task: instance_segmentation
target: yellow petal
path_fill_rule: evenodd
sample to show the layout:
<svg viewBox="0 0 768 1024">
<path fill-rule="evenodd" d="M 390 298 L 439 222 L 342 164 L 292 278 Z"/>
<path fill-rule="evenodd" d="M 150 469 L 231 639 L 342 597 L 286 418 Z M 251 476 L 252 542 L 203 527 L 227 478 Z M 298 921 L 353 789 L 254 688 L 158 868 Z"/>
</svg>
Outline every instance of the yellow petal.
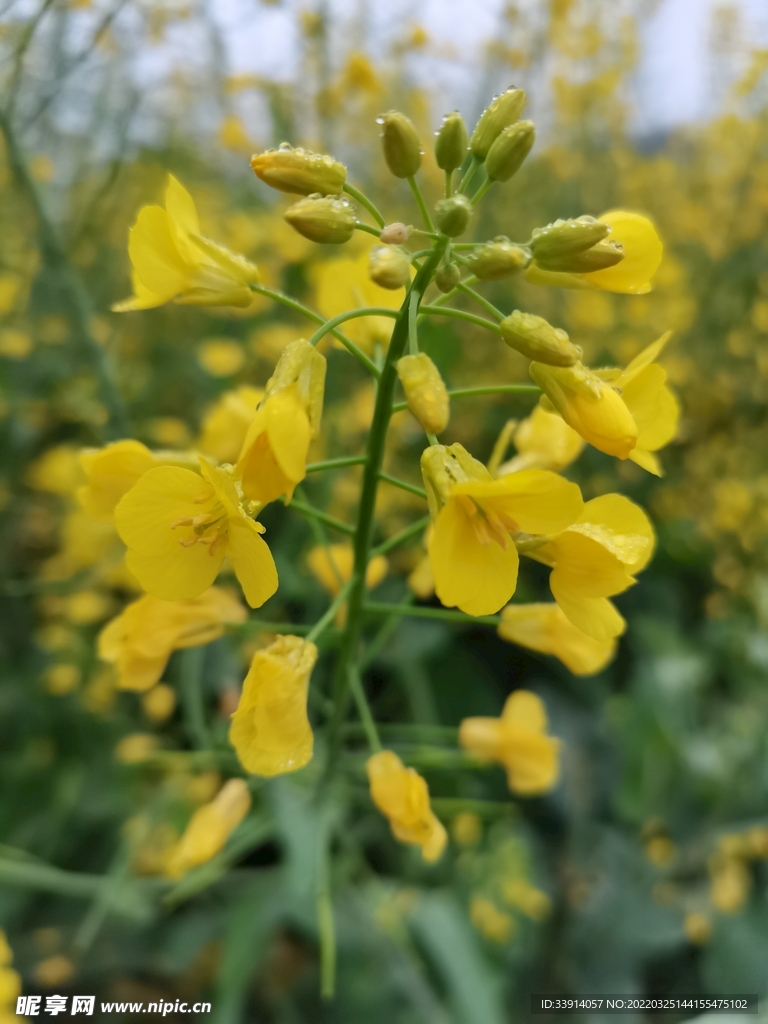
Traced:
<svg viewBox="0 0 768 1024">
<path fill-rule="evenodd" d="M 503 609 L 498 632 L 501 638 L 537 652 L 557 657 L 573 674 L 583 676 L 595 674 L 608 664 L 615 654 L 616 644 L 614 640 L 597 641 L 574 626 L 555 602 L 542 604 L 510 605 Z"/>
<path fill-rule="evenodd" d="M 610 550 L 599 540 L 576 531 L 566 530 L 542 548 L 531 552 L 535 558 L 554 566 L 549 582 L 554 594 L 555 586 L 578 595 L 591 598 L 611 596 L 622 592 L 635 582 L 616 553 Z"/>
<path fill-rule="evenodd" d="M 306 472 L 306 461 L 310 440 L 310 425 L 306 411 L 299 398 L 296 384 L 267 397 L 265 404 L 266 427 L 270 448 L 284 476 L 293 483 L 286 498 L 290 499 L 295 485 L 302 481 Z"/>
<path fill-rule="evenodd" d="M 165 196 L 165 207 L 172 221 L 183 231 L 190 235 L 200 234 L 200 227 L 196 207 L 191 195 L 181 184 L 175 176 L 169 173 Z"/>
<path fill-rule="evenodd" d="M 229 522 L 227 552 L 248 604 L 253 608 L 258 608 L 276 592 L 278 585 L 277 571 L 270 549 L 261 537 L 258 524 L 242 516 L 231 516 Z"/>
<path fill-rule="evenodd" d="M 435 580 L 435 590 L 440 601 L 447 607 L 456 606 L 469 615 L 483 615 L 495 613 L 508 602 L 516 587 L 518 567 L 518 554 L 513 544 L 505 551 L 494 539 L 482 545 L 477 538 L 469 517 L 458 500 L 450 499 L 440 512 L 435 523 L 429 543 L 429 554 Z"/>
<path fill-rule="evenodd" d="M 513 727 L 507 730 L 508 751 L 504 758 L 510 790 L 520 795 L 529 796 L 539 795 L 549 791 L 556 785 L 559 777 L 559 754 L 560 744 L 558 740 L 523 728 Z"/>
<path fill-rule="evenodd" d="M 655 545 L 655 532 L 651 522 L 644 510 L 621 494 L 610 493 L 591 500 L 585 504 L 583 512 L 578 522 L 572 527 L 573 531 L 582 532 L 596 540 L 622 561 L 628 573 L 635 575 L 647 565 L 653 553 Z"/>
<path fill-rule="evenodd" d="M 636 447 L 630 454 L 629 458 L 642 468 L 658 477 L 663 477 L 663 470 L 659 460 L 652 452 Z"/>
<path fill-rule="evenodd" d="M 174 243 L 167 212 L 158 206 L 146 206 L 140 210 L 135 224 L 129 232 L 129 255 L 137 278 L 147 291 L 167 302 L 185 289 L 187 281 L 186 268 Z"/>
<path fill-rule="evenodd" d="M 111 522 L 116 504 L 144 473 L 157 465 L 157 460 L 147 447 L 137 441 L 128 439 L 112 443 L 97 451 L 82 452 L 80 460 L 88 479 L 87 484 L 77 490 L 77 498 L 88 516 L 103 522 Z"/>
<path fill-rule="evenodd" d="M 502 713 L 502 719 L 509 721 L 523 728 L 538 732 L 545 732 L 548 722 L 544 703 L 537 695 L 530 691 L 520 689 L 514 691 L 506 700 Z"/>
<path fill-rule="evenodd" d="M 594 275 L 582 275 L 563 272 L 548 271 L 541 268 L 533 261 L 525 272 L 525 277 L 528 282 L 534 285 L 550 287 L 560 287 L 569 289 L 586 290 L 594 288 L 589 279 Z"/>
<path fill-rule="evenodd" d="M 167 297 L 157 294 L 144 286 L 133 267 L 131 273 L 133 296 L 125 300 L 115 303 L 111 307 L 112 312 L 123 312 L 150 309 L 162 305 L 167 301 Z"/>
<path fill-rule="evenodd" d="M 521 531 L 536 534 L 550 534 L 562 531 L 579 517 L 583 508 L 583 501 L 577 485 L 548 470 L 531 469 L 513 473 L 496 480 L 484 481 L 469 481 L 457 484 L 451 492 L 452 496 L 465 494 L 475 498 L 481 506 L 488 506 L 511 517 Z"/>
<path fill-rule="evenodd" d="M 672 331 L 668 331 L 637 355 L 627 366 L 621 374 L 621 378 L 622 384 L 631 379 L 638 373 L 657 359 L 668 342 L 672 335 Z"/>
<path fill-rule="evenodd" d="M 650 451 L 657 451 L 673 440 L 677 431 L 679 415 L 679 405 L 674 395 L 665 385 L 665 371 L 656 363 L 643 370 L 623 387 L 623 397 L 638 427 L 638 446 Z"/>
<path fill-rule="evenodd" d="M 550 584 L 553 595 L 566 616 L 575 627 L 599 642 L 606 642 L 622 634 L 626 627 L 626 622 L 608 598 L 589 598 L 580 596 L 565 588 L 558 587 L 557 582 L 551 579 Z"/>
<path fill-rule="evenodd" d="M 625 256 L 621 262 L 610 268 L 585 275 L 593 286 L 613 292 L 629 294 L 644 294 L 651 290 L 651 282 L 661 262 L 663 247 L 654 225 L 646 216 L 622 210 L 613 210 L 602 215 L 599 219 L 613 228 L 608 239 L 623 244 Z"/>
</svg>

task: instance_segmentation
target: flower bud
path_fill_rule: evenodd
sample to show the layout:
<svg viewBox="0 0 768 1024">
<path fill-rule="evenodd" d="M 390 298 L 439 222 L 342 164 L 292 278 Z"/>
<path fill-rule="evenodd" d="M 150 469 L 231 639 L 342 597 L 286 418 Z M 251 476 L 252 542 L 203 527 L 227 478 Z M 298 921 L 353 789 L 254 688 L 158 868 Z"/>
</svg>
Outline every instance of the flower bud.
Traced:
<svg viewBox="0 0 768 1024">
<path fill-rule="evenodd" d="M 273 374 L 266 384 L 265 391 L 265 402 L 271 396 L 297 384 L 297 394 L 306 412 L 309 422 L 311 439 L 318 439 L 324 399 L 324 391 L 326 372 L 326 358 L 304 339 L 297 339 L 288 344 L 280 355 Z"/>
<path fill-rule="evenodd" d="M 451 172 L 461 167 L 467 154 L 468 144 L 468 137 L 465 122 L 458 111 L 454 111 L 443 118 L 442 124 L 436 135 L 434 151 L 437 165 L 444 171 Z"/>
<path fill-rule="evenodd" d="M 556 272 L 581 273 L 590 273 L 609 268 L 618 264 L 624 259 L 624 251 L 622 246 L 618 243 L 605 239 L 582 252 L 537 258 L 536 263 L 541 269 Z"/>
<path fill-rule="evenodd" d="M 530 254 L 523 248 L 514 244 L 504 236 L 498 236 L 492 242 L 484 244 L 473 251 L 467 258 L 467 266 L 476 277 L 482 280 L 496 280 L 504 278 L 526 268 L 531 260 Z"/>
<path fill-rule="evenodd" d="M 434 520 L 449 497 L 454 485 L 472 480 L 491 481 L 490 473 L 484 465 L 472 457 L 459 442 L 449 446 L 431 445 L 422 452 L 420 463 L 430 516 Z"/>
<path fill-rule="evenodd" d="M 300 234 L 312 241 L 320 243 L 345 243 L 351 238 L 354 232 L 356 220 L 355 212 L 351 204 L 341 196 L 329 196 L 323 197 L 318 194 L 301 200 L 289 208 L 284 214 L 284 219 Z"/>
<path fill-rule="evenodd" d="M 518 119 L 525 105 L 526 97 L 524 90 L 511 87 L 503 93 L 495 98 L 484 111 L 477 123 L 470 140 L 470 151 L 481 160 L 485 159 L 493 143 L 502 131 Z"/>
<path fill-rule="evenodd" d="M 380 247 L 374 248 L 370 253 L 368 270 L 370 279 L 379 286 L 391 290 L 395 290 L 406 286 L 410 281 L 410 260 L 408 254 L 398 247 L 394 246 L 389 248 Z"/>
<path fill-rule="evenodd" d="M 573 366 L 583 354 L 581 348 L 572 344 L 566 331 L 554 327 L 541 317 L 531 314 L 515 310 L 500 323 L 501 335 L 506 344 L 530 359 L 556 366 Z"/>
<path fill-rule="evenodd" d="M 413 177 L 421 165 L 422 151 L 420 139 L 411 120 L 400 112 L 391 111 L 376 119 L 382 127 L 381 134 L 384 156 L 390 170 L 396 177 L 403 178 Z"/>
<path fill-rule="evenodd" d="M 491 180 L 504 182 L 508 180 L 519 170 L 530 151 L 535 140 L 535 127 L 532 121 L 518 121 L 503 130 L 493 143 L 486 157 L 485 165 L 488 176 Z"/>
<path fill-rule="evenodd" d="M 569 255 L 587 250 L 606 237 L 611 230 L 609 225 L 589 216 L 583 216 L 578 218 L 566 220 L 559 219 L 552 224 L 533 230 L 531 246 L 534 257 L 537 261 Z"/>
<path fill-rule="evenodd" d="M 386 225 L 381 231 L 379 238 L 384 244 L 403 244 L 408 240 L 410 233 L 409 227 L 403 223 L 399 222 Z"/>
<path fill-rule="evenodd" d="M 447 390 L 438 369 L 426 353 L 403 356 L 397 363 L 397 373 L 404 391 L 409 410 L 425 431 L 434 434 L 439 434 L 447 427 L 450 414 L 450 402 Z"/>
<path fill-rule="evenodd" d="M 435 206 L 436 222 L 439 230 L 450 237 L 457 237 L 464 233 L 469 223 L 473 210 L 471 202 L 467 196 L 461 194 L 457 194 L 451 197 L 440 200 Z"/>
<path fill-rule="evenodd" d="M 455 263 L 443 264 L 438 268 L 434 280 L 440 291 L 446 294 L 454 289 L 459 282 L 460 278 L 460 272 L 458 267 Z"/>
<path fill-rule="evenodd" d="M 277 149 L 268 150 L 251 158 L 251 165 L 257 176 L 269 186 L 284 192 L 308 195 L 319 193 L 323 195 L 337 195 L 341 193 L 346 180 L 346 167 L 328 155 L 318 154 L 284 143 Z"/>
</svg>

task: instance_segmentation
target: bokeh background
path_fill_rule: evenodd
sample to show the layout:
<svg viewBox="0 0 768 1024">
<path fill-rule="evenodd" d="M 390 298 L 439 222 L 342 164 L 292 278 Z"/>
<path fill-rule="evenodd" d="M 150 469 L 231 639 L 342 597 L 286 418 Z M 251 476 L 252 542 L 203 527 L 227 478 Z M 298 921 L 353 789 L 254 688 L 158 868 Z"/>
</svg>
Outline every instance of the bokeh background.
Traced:
<svg viewBox="0 0 768 1024">
<path fill-rule="evenodd" d="M 392 0 L 386 3 L 238 0 L 3 0 L 0 9 L 0 566 L 3 578 L 0 626 L 0 913 L 26 992 L 97 993 L 100 1000 L 211 999 L 214 1021 L 494 1024 L 528 1018 L 530 993 L 768 993 L 768 241 L 768 11 L 763 1 L 714 3 L 697 0 Z M 415 723 L 437 736 L 469 714 L 497 714 L 509 690 L 522 684 L 542 695 L 565 747 L 562 783 L 546 799 L 510 800 L 501 772 L 471 773 L 420 763 L 453 842 L 437 869 L 395 843 L 368 801 L 359 759 L 349 766 L 335 804 L 333 882 L 339 953 L 337 998 L 321 1004 L 314 905 L 315 836 L 324 829 L 299 781 L 253 786 L 256 810 L 217 861 L 174 890 L 159 876 L 162 848 L 232 767 L 209 756 L 187 680 L 197 678 L 206 728 L 221 742 L 249 654 L 265 637 L 225 637 L 204 650 L 174 654 L 166 676 L 178 699 L 153 703 L 118 691 L 93 646 L 100 627 L 134 596 L 112 528 L 89 522 L 77 507 L 78 450 L 109 439 L 100 366 L 115 366 L 132 436 L 155 448 L 201 447 L 226 459 L 211 411 L 226 392 L 263 384 L 286 342 L 302 334 L 303 323 L 263 300 L 244 312 L 166 308 L 127 316 L 108 312 L 129 290 L 126 233 L 140 204 L 158 201 L 170 170 L 195 196 L 206 234 L 257 261 L 266 279 L 331 315 L 361 300 L 368 244 L 319 250 L 281 220 L 284 204 L 253 178 L 248 155 L 285 140 L 335 154 L 392 219 L 414 220 L 409 194 L 385 172 L 374 117 L 392 106 L 408 112 L 427 141 L 443 113 L 458 107 L 471 124 L 492 95 L 513 83 L 527 89 L 539 136 L 532 157 L 511 184 L 488 194 L 476 237 L 526 238 L 537 224 L 621 206 L 650 213 L 666 244 L 654 291 L 641 297 L 496 284 L 488 293 L 503 309 L 526 308 L 567 329 L 591 365 L 622 365 L 668 328 L 675 332 L 663 362 L 684 410 L 678 439 L 664 452 L 662 480 L 589 449 L 569 472 L 588 497 L 619 489 L 650 509 L 658 530 L 658 553 L 638 585 L 616 601 L 630 625 L 614 664 L 594 678 L 576 678 L 558 663 L 508 646 L 487 630 L 405 620 L 368 668 L 365 682 L 378 721 Z M 308 525 L 277 507 L 264 515 L 282 581 L 266 617 L 312 622 L 328 599 L 304 558 L 315 541 Z M 451 386 L 526 379 L 524 361 L 467 325 L 442 322 L 425 330 L 424 345 Z M 343 352 L 330 353 L 326 446 L 362 448 L 372 408 L 371 387 Z M 531 402 L 500 397 L 455 405 L 451 436 L 485 459 L 506 419 L 526 415 Z M 353 471 L 306 487 L 333 515 L 351 515 L 360 478 Z M 392 459 L 402 476 L 416 480 L 420 435 L 405 414 L 395 420 Z M 380 512 L 392 534 L 420 514 L 404 492 L 384 493 Z M 398 593 L 419 552 L 393 560 L 380 594 Z M 521 581 L 520 599 L 537 600 L 546 589 L 535 565 Z M 442 179 L 428 156 L 424 188 L 436 199 Z M 321 663 L 312 685 L 322 695 L 327 673 Z"/>
</svg>

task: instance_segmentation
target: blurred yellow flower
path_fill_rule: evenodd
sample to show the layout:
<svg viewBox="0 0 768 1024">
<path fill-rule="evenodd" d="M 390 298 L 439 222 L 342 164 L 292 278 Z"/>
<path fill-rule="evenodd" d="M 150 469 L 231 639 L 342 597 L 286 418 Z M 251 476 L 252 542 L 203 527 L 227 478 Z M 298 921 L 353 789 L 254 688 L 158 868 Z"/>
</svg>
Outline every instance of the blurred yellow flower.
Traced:
<svg viewBox="0 0 768 1024">
<path fill-rule="evenodd" d="M 713 906 L 723 913 L 730 914 L 738 912 L 746 904 L 752 885 L 752 878 L 750 870 L 744 860 L 738 857 L 715 854 L 710 860 L 708 865 L 711 881 L 709 897 Z"/>
<path fill-rule="evenodd" d="M 176 704 L 176 693 L 172 687 L 162 683 L 155 686 L 143 695 L 141 702 L 144 713 L 151 722 L 161 722 L 166 720 L 174 711 Z"/>
<path fill-rule="evenodd" d="M 15 1003 L 22 990 L 20 974 L 10 967 L 13 960 L 13 954 L 7 941 L 4 931 L 0 930 L 0 1023 L 7 1024 L 20 1019 L 15 1013 Z"/>
<path fill-rule="evenodd" d="M 277 574 L 271 552 L 260 536 L 265 528 L 242 510 L 233 479 L 200 456 L 200 474 L 179 467 L 163 466 L 149 470 L 120 501 L 115 510 L 115 525 L 128 550 L 125 565 L 151 595 L 170 601 L 199 597 L 214 581 L 227 556 L 251 607 L 260 607 L 278 588 Z"/>
<path fill-rule="evenodd" d="M 510 791 L 520 795 L 531 796 L 542 794 L 554 788 L 558 781 L 560 741 L 547 735 L 547 716 L 542 700 L 530 691 L 516 690 L 508 697 L 500 718 L 469 718 L 462 721 L 459 732 L 459 743 L 465 749 L 483 758 L 501 763 L 506 768 Z"/>
<path fill-rule="evenodd" d="M 500 910 L 489 900 L 475 895 L 472 900 L 470 906 L 470 920 L 474 927 L 488 940 L 500 944 L 506 943 L 513 934 L 515 922 L 510 915 Z"/>
<path fill-rule="evenodd" d="M 211 802 L 195 811 L 179 841 L 169 853 L 165 872 L 169 878 L 181 878 L 193 868 L 209 861 L 223 849 L 228 838 L 246 816 L 251 806 L 251 797 L 244 779 L 235 778 L 228 781 Z"/>
<path fill-rule="evenodd" d="M 198 346 L 198 361 L 208 374 L 214 377 L 224 377 L 231 376 L 241 369 L 245 361 L 245 352 L 241 343 L 234 339 L 226 338 L 208 338 Z"/>
<path fill-rule="evenodd" d="M 114 754 L 116 760 L 121 763 L 126 764 L 140 763 L 149 759 L 159 746 L 159 742 L 156 736 L 144 733 L 132 733 L 122 738 L 115 747 Z"/>
<path fill-rule="evenodd" d="M 568 425 L 560 415 L 546 410 L 540 403 L 530 415 L 519 424 L 512 435 L 518 454 L 500 466 L 495 474 L 498 478 L 523 469 L 537 468 L 560 472 L 577 459 L 584 447 L 584 441 L 580 435 Z"/>
<path fill-rule="evenodd" d="M 624 257 L 621 262 L 609 268 L 589 273 L 563 273 L 543 270 L 534 261 L 526 272 L 526 279 L 533 284 L 572 288 L 594 288 L 619 293 L 640 295 L 651 291 L 652 280 L 661 262 L 663 247 L 655 227 L 651 220 L 644 215 L 622 210 L 611 210 L 597 218 L 611 227 L 611 233 L 607 239 L 623 246 Z"/>
<path fill-rule="evenodd" d="M 336 596 L 344 583 L 351 578 L 354 561 L 354 552 L 351 544 L 344 543 L 314 546 L 307 555 L 306 561 L 310 571 L 331 596 Z M 366 570 L 366 586 L 371 589 L 377 586 L 385 577 L 388 571 L 388 559 L 380 554 L 369 561 Z"/>
<path fill-rule="evenodd" d="M 498 633 L 501 638 L 537 652 L 557 657 L 576 675 L 592 675 L 602 670 L 613 658 L 616 650 L 616 639 L 597 640 L 578 629 L 569 621 L 559 606 L 554 603 L 508 605 L 502 611 Z"/>
<path fill-rule="evenodd" d="M 229 739 L 246 771 L 265 776 L 272 776 L 298 770 L 306 765 L 312 757 L 314 740 L 306 709 L 309 681 L 318 653 L 315 645 L 296 636 L 278 636 L 270 646 L 256 652 L 245 680 L 237 709 L 232 717 Z"/>
<path fill-rule="evenodd" d="M 484 466 L 475 460 L 457 443 L 448 448 L 434 445 L 423 452 L 422 470 L 433 522 L 428 548 L 438 599 L 448 607 L 456 606 L 468 614 L 477 616 L 495 613 L 508 602 L 516 587 L 519 560 L 513 533 L 547 534 L 559 531 L 577 519 L 583 506 L 579 487 L 550 472 L 542 470 L 525 470 L 494 481 Z"/>
<path fill-rule="evenodd" d="M 44 679 L 47 691 L 56 696 L 62 696 L 78 688 L 81 677 L 81 671 L 76 665 L 68 663 L 60 663 L 52 666 L 46 671 Z"/>
<path fill-rule="evenodd" d="M 372 755 L 365 764 L 370 786 L 371 799 L 381 813 L 387 817 L 394 835 L 399 841 L 420 846 L 424 860 L 431 863 L 440 859 L 447 842 L 447 832 L 430 807 L 428 784 L 413 768 L 407 768 L 393 751 L 383 750 Z"/>
<path fill-rule="evenodd" d="M 545 920 L 551 911 L 551 901 L 547 894 L 538 889 L 522 878 L 509 878 L 502 883 L 502 891 L 504 899 L 509 905 L 514 906 L 523 912 L 526 916 L 535 921 Z"/>
<path fill-rule="evenodd" d="M 232 151 L 246 155 L 250 155 L 255 147 L 253 142 L 249 136 L 241 118 L 235 114 L 231 114 L 224 117 L 219 128 L 218 141 L 221 146 Z"/>
<path fill-rule="evenodd" d="M 145 446 L 136 440 L 123 440 L 106 445 L 103 449 L 81 451 L 80 462 L 88 482 L 77 490 L 77 498 L 88 516 L 102 522 L 112 522 L 115 508 L 120 500 L 148 470 L 160 465 L 160 460 Z"/>
<path fill-rule="evenodd" d="M 469 846 L 476 845 L 482 837 L 482 822 L 478 815 L 472 812 L 461 812 L 454 819 L 451 826 L 451 833 L 454 840 L 457 844 L 464 846 Z"/>
<path fill-rule="evenodd" d="M 80 454 L 76 448 L 70 445 L 62 444 L 48 449 L 30 463 L 26 470 L 25 481 L 32 488 L 64 496 L 72 494 L 82 484 L 84 476 L 80 461 Z"/>
<path fill-rule="evenodd" d="M 698 912 L 689 912 L 685 917 L 683 923 L 684 932 L 689 941 L 697 945 L 705 945 L 711 938 L 713 929 L 710 919 L 704 915 Z"/>
<path fill-rule="evenodd" d="M 202 453 L 213 457 L 221 463 L 235 463 L 243 445 L 248 429 L 254 418 L 257 406 L 264 396 L 263 389 L 243 385 L 234 390 L 223 393 L 215 404 L 209 407 L 204 416 L 198 446 Z"/>
<path fill-rule="evenodd" d="M 116 665 L 120 689 L 140 691 L 150 690 L 160 680 L 172 650 L 204 645 L 220 637 L 226 625 L 246 621 L 246 612 L 233 593 L 220 588 L 212 587 L 200 596 L 184 601 L 166 601 L 149 594 L 128 605 L 120 614 L 103 628 L 98 638 L 98 652 L 100 659 Z"/>
<path fill-rule="evenodd" d="M 3 357 L 16 360 L 24 359 L 31 353 L 33 345 L 31 337 L 29 333 L 18 329 L 8 328 L 0 330 L 0 357 Z"/>
<path fill-rule="evenodd" d="M 44 988 L 57 988 L 66 984 L 74 977 L 75 967 L 71 960 L 62 955 L 56 955 L 41 961 L 35 966 L 34 973 L 35 981 Z M 0 1015 L 0 1023 L 3 1019 Z"/>
<path fill-rule="evenodd" d="M 526 550 L 526 555 L 553 567 L 549 585 L 553 596 L 569 621 L 579 630 L 599 642 L 606 643 L 623 632 L 626 624 L 608 598 L 624 591 L 636 582 L 634 574 L 644 569 L 654 552 L 655 536 L 651 522 L 641 508 L 620 494 L 607 494 L 585 503 L 581 514 L 573 524 L 541 545 Z"/>
<path fill-rule="evenodd" d="M 132 266 L 133 297 L 111 307 L 118 312 L 152 308 L 174 301 L 181 304 L 247 306 L 251 303 L 252 295 L 249 284 L 259 282 L 258 268 L 242 257 L 201 236 L 197 212 L 193 199 L 173 175 L 169 175 L 165 198 L 165 209 L 155 205 L 142 207 L 129 234 L 129 254 Z"/>
<path fill-rule="evenodd" d="M 247 432 L 237 464 L 237 471 L 242 479 L 243 492 L 248 498 L 265 503 L 273 501 L 283 494 L 289 502 L 296 486 L 305 477 L 307 456 L 310 441 L 318 436 L 323 403 L 326 367 L 326 359 L 302 338 L 288 345 L 279 359 L 273 375 L 267 383 L 263 399 Z"/>
</svg>

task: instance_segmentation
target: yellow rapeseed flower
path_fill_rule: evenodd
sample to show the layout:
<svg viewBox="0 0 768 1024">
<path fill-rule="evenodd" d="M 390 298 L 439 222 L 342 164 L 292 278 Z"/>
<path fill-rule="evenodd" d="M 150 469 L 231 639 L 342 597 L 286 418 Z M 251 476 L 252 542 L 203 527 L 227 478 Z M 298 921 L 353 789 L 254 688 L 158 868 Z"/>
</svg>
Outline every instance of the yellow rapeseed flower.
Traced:
<svg viewBox="0 0 768 1024">
<path fill-rule="evenodd" d="M 142 207 L 129 234 L 129 254 L 132 266 L 133 297 L 112 306 L 116 312 L 154 308 L 171 301 L 181 304 L 212 306 L 248 306 L 253 299 L 249 284 L 259 282 L 258 268 L 242 257 L 201 236 L 197 212 L 193 198 L 173 175 L 169 175 L 165 196 L 165 208 L 155 205 Z"/>
<path fill-rule="evenodd" d="M 266 776 L 272 776 L 298 770 L 308 764 L 313 752 L 313 735 L 306 710 L 309 679 L 318 654 L 315 644 L 295 636 L 279 636 L 272 644 L 254 654 L 237 709 L 232 717 L 229 738 L 245 771 Z"/>
<path fill-rule="evenodd" d="M 247 815 L 251 805 L 251 797 L 244 779 L 235 778 L 228 781 L 211 802 L 195 811 L 179 841 L 169 853 L 165 872 L 169 878 L 181 878 L 194 867 L 206 863 L 222 850 L 229 836 Z"/>
<path fill-rule="evenodd" d="M 500 718 L 475 717 L 462 720 L 459 732 L 459 742 L 463 748 L 481 757 L 502 764 L 507 772 L 509 788 L 512 792 L 526 796 L 538 795 L 553 789 L 558 780 L 560 741 L 547 735 L 547 717 L 543 703 L 538 696 L 527 690 L 516 690 L 507 698 Z"/>
<path fill-rule="evenodd" d="M 590 273 L 569 273 L 546 271 L 533 262 L 526 272 L 526 279 L 533 284 L 572 288 L 593 288 L 627 294 L 645 294 L 651 290 L 653 278 L 660 264 L 663 252 L 663 246 L 653 223 L 644 215 L 622 210 L 612 210 L 601 215 L 598 220 L 610 226 L 611 230 L 607 240 L 621 244 L 625 257 L 616 265 Z"/>
<path fill-rule="evenodd" d="M 236 462 L 259 403 L 265 395 L 263 389 L 243 385 L 234 390 L 223 393 L 204 415 L 198 447 L 203 454 L 211 456 L 221 463 L 232 463 Z"/>
<path fill-rule="evenodd" d="M 0 929 L 0 1024 L 9 1024 L 20 1019 L 15 1013 L 15 1005 L 22 988 L 20 975 L 10 966 L 13 960 L 13 954 L 8 943 L 4 932 Z"/>
<path fill-rule="evenodd" d="M 213 587 L 194 599 L 172 602 L 147 594 L 129 605 L 100 632 L 98 640 L 98 651 L 100 659 L 116 665 L 119 687 L 125 690 L 148 691 L 159 681 L 173 650 L 204 645 L 220 637 L 226 624 L 244 622 L 247 613 L 233 593 L 220 588 Z"/>
<path fill-rule="evenodd" d="M 318 545 L 310 550 L 306 559 L 308 567 L 317 580 L 331 596 L 336 596 L 343 585 L 351 578 L 354 562 L 354 552 L 351 544 L 343 542 L 326 546 Z M 377 586 L 385 577 L 388 571 L 388 559 L 380 554 L 369 561 L 366 570 L 366 586 L 371 589 Z"/>
<path fill-rule="evenodd" d="M 626 459 L 637 443 L 638 428 L 628 408 L 618 391 L 580 363 L 570 367 L 557 367 L 532 361 L 529 366 L 529 374 L 566 423 L 590 444 L 607 454 Z"/>
<path fill-rule="evenodd" d="M 120 500 L 147 471 L 160 465 L 161 461 L 143 444 L 135 440 L 128 439 L 111 443 L 101 449 L 81 451 L 80 463 L 88 482 L 77 489 L 77 497 L 82 507 L 90 517 L 102 522 L 112 522 L 115 507 Z"/>
<path fill-rule="evenodd" d="M 518 424 L 512 435 L 518 454 L 500 466 L 494 475 L 499 477 L 524 469 L 537 468 L 560 472 L 578 458 L 584 446 L 584 441 L 580 435 L 567 424 L 559 414 L 547 411 L 540 403 L 529 416 Z"/>
<path fill-rule="evenodd" d="M 555 603 L 509 605 L 502 610 L 498 633 L 501 638 L 537 652 L 557 657 L 576 675 L 592 675 L 602 670 L 613 658 L 616 648 L 616 639 L 597 640 L 576 628 Z"/>
<path fill-rule="evenodd" d="M 621 494 L 607 494 L 587 502 L 577 520 L 562 532 L 549 538 L 543 546 L 532 546 L 524 552 L 529 556 L 552 567 L 550 586 L 553 596 L 569 621 L 579 630 L 599 642 L 606 643 L 623 632 L 626 624 L 608 598 L 624 591 L 636 582 L 634 575 L 645 567 L 653 554 L 655 538 L 652 524 L 642 509 Z"/>
<path fill-rule="evenodd" d="M 163 466 L 148 470 L 121 500 L 115 510 L 115 524 L 121 538 L 129 549 L 126 558 L 127 567 L 148 593 L 168 601 L 176 601 L 198 597 L 213 584 L 225 558 L 229 558 L 250 607 L 260 607 L 278 588 L 277 572 L 271 553 L 261 537 L 264 527 L 244 513 L 232 477 L 200 456 L 200 474 L 179 467 Z"/>
<path fill-rule="evenodd" d="M 413 768 L 407 768 L 393 751 L 384 750 L 376 753 L 368 759 L 366 766 L 370 787 L 371 799 L 381 813 L 387 817 L 394 835 L 399 841 L 420 846 L 425 861 L 434 862 L 440 858 L 447 842 L 447 832 L 430 807 L 428 784 Z"/>
<path fill-rule="evenodd" d="M 636 442 L 628 457 L 643 468 L 657 476 L 662 476 L 662 469 L 654 453 L 669 443 L 675 437 L 679 416 L 679 406 L 676 398 L 666 385 L 666 371 L 655 361 L 672 335 L 668 332 L 648 346 L 630 362 L 624 370 L 605 369 L 596 371 L 598 376 L 620 391 L 622 399 L 632 416 L 638 431 Z"/>
<path fill-rule="evenodd" d="M 237 471 L 242 479 L 243 492 L 248 498 L 265 503 L 275 500 L 283 494 L 289 501 L 297 484 L 305 477 L 307 456 L 310 441 L 318 437 L 322 412 L 326 367 L 326 359 L 302 338 L 288 345 L 279 359 L 273 375 L 267 383 L 264 398 L 258 408 L 246 435 L 237 465 Z"/>
<path fill-rule="evenodd" d="M 433 522 L 428 548 L 438 599 L 448 607 L 456 606 L 468 614 L 477 616 L 495 613 L 508 602 L 516 588 L 519 558 L 513 537 L 516 533 L 547 534 L 560 531 L 577 519 L 583 507 L 580 488 L 551 472 L 542 470 L 526 470 L 495 480 L 481 463 L 471 457 L 460 444 L 447 447 L 434 445 L 422 454 L 422 470 Z"/>
</svg>

